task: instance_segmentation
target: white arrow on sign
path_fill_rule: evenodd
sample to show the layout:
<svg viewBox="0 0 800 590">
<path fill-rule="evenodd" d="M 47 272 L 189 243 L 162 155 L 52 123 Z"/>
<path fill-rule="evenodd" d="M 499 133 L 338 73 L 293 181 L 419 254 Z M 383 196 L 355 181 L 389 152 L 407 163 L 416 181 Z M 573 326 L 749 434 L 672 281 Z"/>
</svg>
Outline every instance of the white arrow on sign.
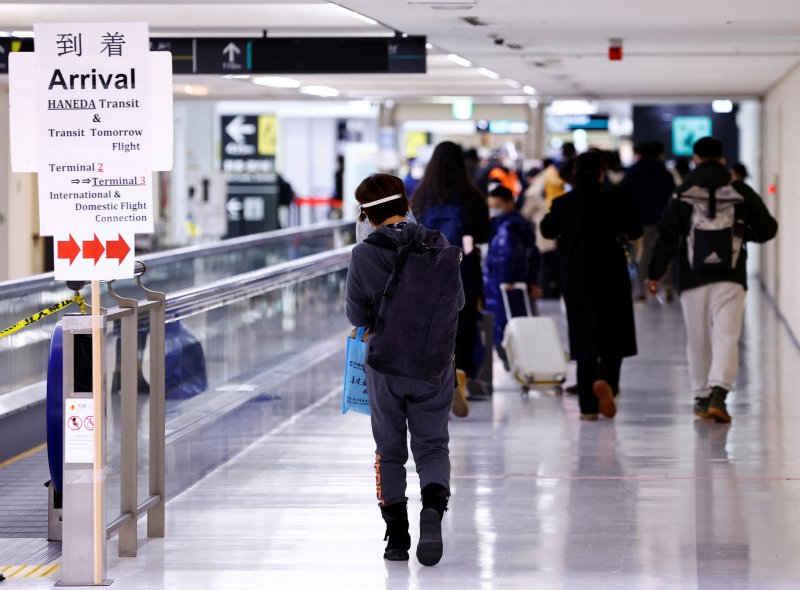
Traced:
<svg viewBox="0 0 800 590">
<path fill-rule="evenodd" d="M 242 201 L 237 198 L 231 198 L 226 204 L 226 210 L 228 214 L 232 219 L 236 220 L 240 219 L 241 213 L 244 207 Z"/>
<path fill-rule="evenodd" d="M 253 135 L 256 131 L 256 126 L 252 124 L 244 124 L 244 116 L 238 114 L 225 128 L 226 133 L 238 144 L 245 144 L 245 135 Z"/>
<path fill-rule="evenodd" d="M 231 63 L 235 62 L 235 56 L 241 53 L 241 50 L 231 41 L 222 51 L 223 55 L 228 54 L 228 62 Z"/>
</svg>

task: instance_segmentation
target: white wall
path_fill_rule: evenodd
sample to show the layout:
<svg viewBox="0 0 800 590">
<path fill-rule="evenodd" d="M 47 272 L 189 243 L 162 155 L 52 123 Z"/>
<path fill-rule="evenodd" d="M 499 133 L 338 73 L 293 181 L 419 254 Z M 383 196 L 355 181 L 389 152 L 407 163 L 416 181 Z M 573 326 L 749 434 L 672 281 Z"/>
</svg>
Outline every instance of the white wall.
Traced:
<svg viewBox="0 0 800 590">
<path fill-rule="evenodd" d="M 37 240 L 38 228 L 36 187 L 35 174 L 16 174 L 11 172 L 10 161 L 9 128 L 8 88 L 6 84 L 0 91 L 0 281 L 29 276 L 41 272 L 43 264 L 40 240 Z"/>
<path fill-rule="evenodd" d="M 762 270 L 766 287 L 777 303 L 795 335 L 800 335 L 800 305 L 797 297 L 800 292 L 800 274 L 797 263 L 800 253 L 800 154 L 800 109 L 796 108 L 800 100 L 800 65 L 767 94 L 763 108 L 763 134 L 762 181 L 761 192 L 767 205 L 779 221 L 779 231 L 776 239 L 762 247 Z M 777 188 L 776 194 L 770 194 L 766 188 L 774 184 Z"/>
<path fill-rule="evenodd" d="M 278 171 L 292 186 L 296 196 L 330 196 L 334 194 L 334 177 L 336 169 L 337 119 L 331 118 L 299 118 L 289 117 L 280 119 L 279 126 Z"/>
</svg>

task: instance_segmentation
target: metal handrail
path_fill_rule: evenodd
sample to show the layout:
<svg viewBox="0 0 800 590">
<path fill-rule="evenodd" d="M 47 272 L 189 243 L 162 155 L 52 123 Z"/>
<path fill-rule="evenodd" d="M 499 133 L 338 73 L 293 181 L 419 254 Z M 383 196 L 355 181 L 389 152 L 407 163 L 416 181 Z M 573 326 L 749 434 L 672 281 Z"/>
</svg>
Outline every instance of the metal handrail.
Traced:
<svg viewBox="0 0 800 590">
<path fill-rule="evenodd" d="M 339 220 L 298 227 L 272 231 L 241 237 L 183 247 L 145 255 L 137 257 L 151 269 L 164 265 L 184 260 L 219 255 L 266 245 L 294 237 L 312 238 L 325 235 L 333 231 L 347 229 L 353 225 L 352 221 Z M 54 273 L 50 272 L 19 279 L 0 282 L 0 299 L 27 293 L 34 289 L 51 285 L 55 281 Z"/>
<path fill-rule="evenodd" d="M 186 289 L 167 296 L 165 313 L 168 321 L 188 317 L 244 299 L 250 298 L 273 289 L 326 274 L 336 270 L 347 268 L 353 246 L 347 246 L 333 251 L 325 252 L 273 265 L 266 268 L 237 275 L 229 278 L 216 281 L 202 287 Z"/>
</svg>

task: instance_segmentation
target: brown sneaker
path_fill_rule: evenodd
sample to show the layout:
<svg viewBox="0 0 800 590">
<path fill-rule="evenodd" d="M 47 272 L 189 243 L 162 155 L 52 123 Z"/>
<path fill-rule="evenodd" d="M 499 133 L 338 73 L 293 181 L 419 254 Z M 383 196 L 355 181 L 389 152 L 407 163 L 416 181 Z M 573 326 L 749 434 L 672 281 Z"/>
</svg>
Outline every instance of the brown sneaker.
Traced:
<svg viewBox="0 0 800 590">
<path fill-rule="evenodd" d="M 452 406 L 452 410 L 453 414 L 459 417 L 467 417 L 469 412 L 469 407 L 467 399 L 466 389 L 467 377 L 464 371 L 458 369 L 456 373 L 458 384 L 454 391 Z"/>
<path fill-rule="evenodd" d="M 616 414 L 616 405 L 613 391 L 609 383 L 603 380 L 594 381 L 593 388 L 593 392 L 598 399 L 599 405 L 599 410 L 602 415 L 608 418 L 613 418 Z"/>
<path fill-rule="evenodd" d="M 733 420 L 727 410 L 725 398 L 726 398 L 728 392 L 723 388 L 715 386 L 711 391 L 708 413 L 710 418 L 712 418 L 719 423 L 729 423 Z"/>
</svg>

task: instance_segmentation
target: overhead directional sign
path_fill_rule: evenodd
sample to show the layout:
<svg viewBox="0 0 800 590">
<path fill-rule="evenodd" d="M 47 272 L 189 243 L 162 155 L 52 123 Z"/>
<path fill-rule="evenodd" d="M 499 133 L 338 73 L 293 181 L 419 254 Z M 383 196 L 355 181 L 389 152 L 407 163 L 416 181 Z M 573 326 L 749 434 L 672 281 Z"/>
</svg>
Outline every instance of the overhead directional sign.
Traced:
<svg viewBox="0 0 800 590">
<path fill-rule="evenodd" d="M 369 38 L 217 38 L 170 38 L 156 37 L 150 39 L 150 51 L 168 51 L 172 53 L 174 74 L 312 74 L 379 73 L 426 73 L 426 37 L 422 36 Z M 7 72 L 7 60 L 3 52 L 31 52 L 34 48 L 32 39 L 0 38 L 0 74 Z"/>
<path fill-rule="evenodd" d="M 173 72 L 177 74 L 329 74 L 362 73 L 426 73 L 426 38 L 422 36 L 398 37 L 358 38 L 202 38 L 151 38 L 151 49 L 155 51 L 164 50 L 171 51 L 173 55 Z"/>
</svg>

